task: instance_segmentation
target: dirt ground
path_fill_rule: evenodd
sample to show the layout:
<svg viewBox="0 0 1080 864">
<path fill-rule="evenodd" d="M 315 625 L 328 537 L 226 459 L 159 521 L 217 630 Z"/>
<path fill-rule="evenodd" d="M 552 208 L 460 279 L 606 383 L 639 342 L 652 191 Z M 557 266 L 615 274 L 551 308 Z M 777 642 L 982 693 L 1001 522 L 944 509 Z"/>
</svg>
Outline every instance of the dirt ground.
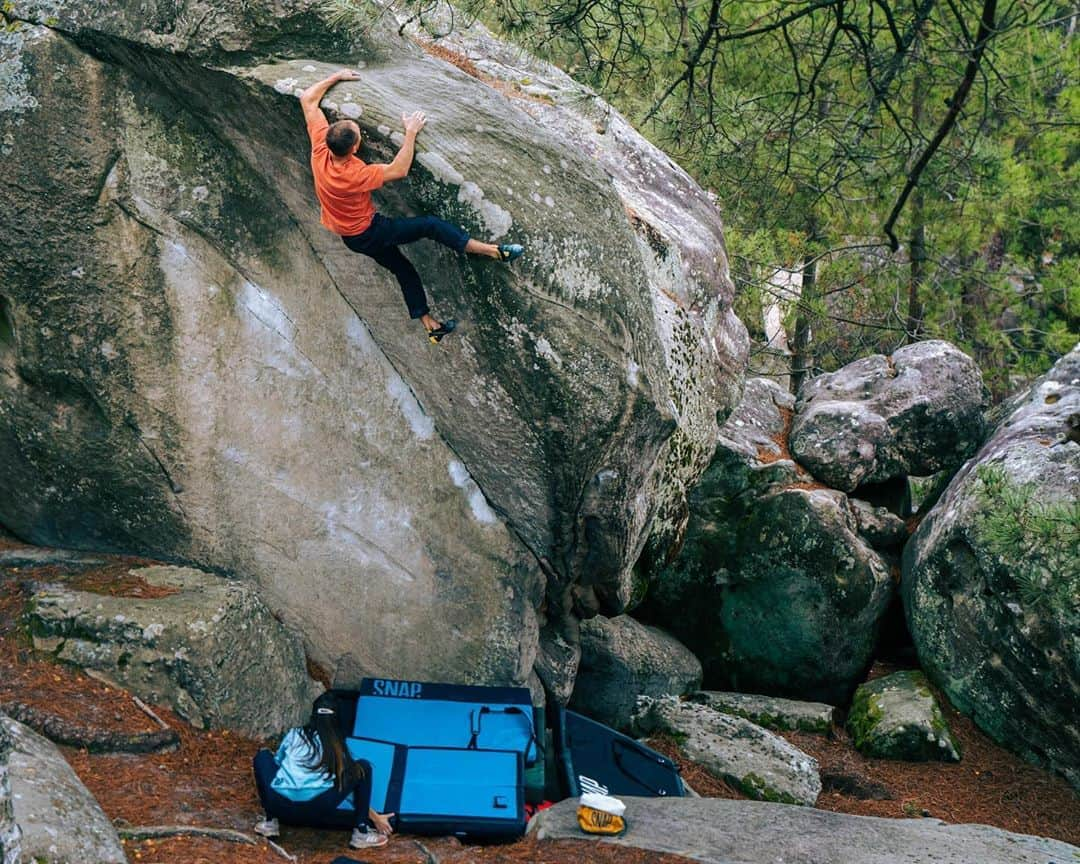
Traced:
<svg viewBox="0 0 1080 864">
<path fill-rule="evenodd" d="M 964 755 L 960 764 L 917 764 L 868 759 L 857 753 L 841 728 L 830 736 L 787 732 L 784 737 L 818 759 L 825 788 L 817 807 L 840 812 L 900 818 L 930 816 L 954 823 L 979 822 L 1014 831 L 1052 837 L 1080 845 L 1080 798 L 1064 781 L 1002 750 L 945 704 L 945 711 Z M 251 775 L 251 758 L 264 743 L 220 730 L 197 731 L 164 707 L 152 706 L 153 712 L 179 735 L 180 746 L 171 752 L 144 755 L 96 753 L 64 746 L 61 752 L 120 829 L 142 826 L 196 826 L 239 831 L 249 836 L 260 811 Z M 34 656 L 19 622 L 32 582 L 71 581 L 86 589 L 139 597 L 152 588 L 126 572 L 138 559 L 111 559 L 107 565 L 75 573 L 70 566 L 0 568 L 0 707 L 17 704 L 55 717 L 69 728 L 132 734 L 159 732 L 159 726 L 129 694 L 77 671 Z M 608 864 L 678 864 L 682 858 L 607 846 L 591 840 L 538 843 L 528 838 L 509 844 L 463 846 L 454 838 L 394 837 L 386 848 L 350 855 L 353 859 L 391 864 L 544 862 L 548 864 Z M 124 841 L 130 861 L 142 864 L 269 864 L 287 859 L 263 840 L 250 844 L 203 837 L 173 837 L 158 840 Z M 284 829 L 278 843 L 301 864 L 329 864 L 338 855 L 349 855 L 347 832 Z M 722 781 L 681 757 L 675 741 L 659 739 L 653 745 L 679 761 L 684 777 L 701 795 L 742 798 Z M 16 545 L 0 536 L 0 550 Z"/>
</svg>

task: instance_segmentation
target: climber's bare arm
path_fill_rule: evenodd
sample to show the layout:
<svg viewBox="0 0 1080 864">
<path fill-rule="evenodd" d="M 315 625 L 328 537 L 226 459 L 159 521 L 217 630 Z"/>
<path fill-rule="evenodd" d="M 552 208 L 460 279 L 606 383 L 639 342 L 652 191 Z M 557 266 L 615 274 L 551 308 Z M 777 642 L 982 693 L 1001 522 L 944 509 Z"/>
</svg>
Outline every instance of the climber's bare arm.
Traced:
<svg viewBox="0 0 1080 864">
<path fill-rule="evenodd" d="M 360 76 L 357 72 L 351 70 L 343 69 L 312 85 L 302 92 L 300 99 L 306 123 L 310 123 L 317 118 L 321 112 L 320 105 L 321 101 L 329 89 L 340 81 L 348 81 L 359 80 Z"/>
<path fill-rule="evenodd" d="M 414 156 L 416 135 L 423 129 L 427 119 L 423 113 L 418 111 L 410 115 L 402 115 L 402 119 L 405 129 L 404 141 L 394 159 L 391 163 L 382 165 L 385 183 L 401 179 L 408 175 Z"/>
</svg>

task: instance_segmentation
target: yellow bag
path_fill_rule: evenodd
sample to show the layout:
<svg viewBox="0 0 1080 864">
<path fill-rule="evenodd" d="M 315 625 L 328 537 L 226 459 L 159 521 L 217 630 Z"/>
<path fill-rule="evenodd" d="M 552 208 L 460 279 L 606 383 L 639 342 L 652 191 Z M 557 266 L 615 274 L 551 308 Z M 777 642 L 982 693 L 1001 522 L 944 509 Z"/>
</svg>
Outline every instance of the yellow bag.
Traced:
<svg viewBox="0 0 1080 864">
<path fill-rule="evenodd" d="M 578 826 L 586 833 L 612 836 L 622 834 L 626 829 L 625 804 L 615 797 L 591 793 L 581 795 L 577 812 Z"/>
</svg>

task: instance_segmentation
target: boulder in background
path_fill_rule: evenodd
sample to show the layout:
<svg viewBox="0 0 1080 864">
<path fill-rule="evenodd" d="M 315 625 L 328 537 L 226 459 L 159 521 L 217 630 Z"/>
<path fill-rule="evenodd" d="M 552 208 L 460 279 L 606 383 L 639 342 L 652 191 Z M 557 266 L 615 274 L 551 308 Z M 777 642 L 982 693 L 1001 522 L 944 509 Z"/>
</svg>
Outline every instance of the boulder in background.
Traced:
<svg viewBox="0 0 1080 864">
<path fill-rule="evenodd" d="M 982 443 L 984 432 L 983 412 L 988 402 L 980 371 L 972 359 L 948 342 L 933 340 L 903 346 L 889 357 L 878 355 L 862 358 L 836 371 L 809 379 L 800 391 L 790 438 L 791 452 L 816 478 L 833 487 L 849 493 L 861 485 L 909 475 L 924 475 L 961 464 Z"/>
<path fill-rule="evenodd" d="M 1080 557 L 1076 527 L 1080 519 L 1080 447 L 1075 424 L 1080 412 L 1080 349 L 1078 345 L 1030 388 L 1010 401 L 988 441 L 955 477 L 904 549 L 902 592 L 908 622 L 922 669 L 956 707 L 999 743 L 1062 774 L 1080 789 L 1080 728 L 1076 721 L 1080 698 Z"/>
</svg>

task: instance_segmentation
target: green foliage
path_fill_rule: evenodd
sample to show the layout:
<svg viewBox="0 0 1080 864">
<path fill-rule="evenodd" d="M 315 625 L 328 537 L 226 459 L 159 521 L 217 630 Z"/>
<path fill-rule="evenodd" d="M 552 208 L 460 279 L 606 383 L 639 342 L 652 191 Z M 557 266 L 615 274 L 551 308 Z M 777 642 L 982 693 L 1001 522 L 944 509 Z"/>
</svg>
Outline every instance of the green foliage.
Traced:
<svg viewBox="0 0 1080 864">
<path fill-rule="evenodd" d="M 1053 501 L 1039 500 L 1034 484 L 1015 484 L 1000 465 L 988 465 L 977 468 L 980 506 L 976 527 L 981 540 L 998 562 L 1010 575 L 1021 604 L 1031 609 L 1080 611 L 1080 502 L 1075 500 Z"/>
<path fill-rule="evenodd" d="M 877 701 L 878 695 L 865 685 L 857 689 L 850 709 L 846 726 L 856 748 L 860 750 L 866 746 L 874 730 L 880 722 L 883 716 L 883 711 Z"/>
<path fill-rule="evenodd" d="M 786 0 L 718 4 L 663 0 L 471 0 L 471 6 L 488 24 L 537 51 L 599 91 L 716 194 L 725 213 L 726 238 L 737 290 L 736 311 L 760 340 L 763 310 L 779 298 L 768 280 L 780 267 L 798 272 L 809 260 L 818 262 L 814 296 L 785 302 L 789 340 L 797 316 L 809 323 L 815 370 L 829 370 L 872 351 L 890 352 L 908 339 L 908 293 L 914 276 L 908 240 L 922 228 L 927 257 L 915 294 L 922 308 L 916 336 L 950 339 L 977 358 L 996 397 L 1045 370 L 1080 339 L 1080 86 L 1080 50 L 1069 23 L 1074 12 L 1054 1 L 1003 6 L 982 68 L 956 126 L 931 159 L 896 227 L 905 247 L 894 255 L 883 242 L 882 227 L 913 164 L 946 114 L 970 54 L 969 48 L 982 6 L 977 2 L 899 4 L 856 0 L 840 4 L 794 4 Z M 898 55 L 896 37 L 916 33 L 910 52 Z M 833 39 L 840 13 L 849 27 Z M 794 16 L 784 27 L 767 25 Z"/>
</svg>

